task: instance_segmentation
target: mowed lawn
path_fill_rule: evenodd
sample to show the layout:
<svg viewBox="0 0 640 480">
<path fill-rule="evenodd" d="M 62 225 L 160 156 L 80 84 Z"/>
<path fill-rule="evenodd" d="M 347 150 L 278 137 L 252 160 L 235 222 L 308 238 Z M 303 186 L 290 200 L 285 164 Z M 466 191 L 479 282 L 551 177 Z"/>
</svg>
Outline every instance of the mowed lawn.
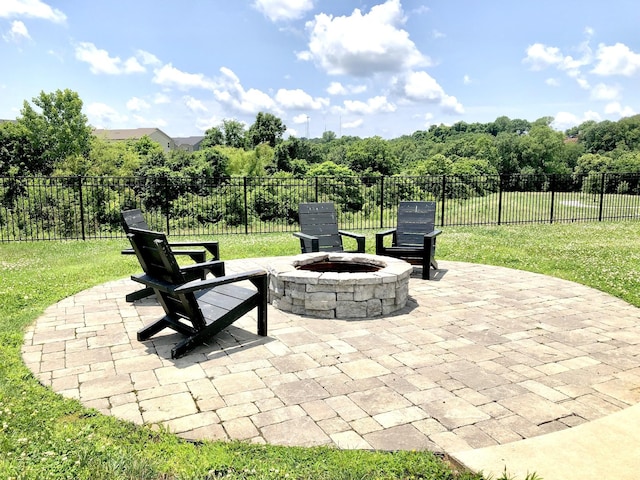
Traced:
<svg viewBox="0 0 640 480">
<path fill-rule="evenodd" d="M 168 432 L 147 426 L 141 427 L 98 414 L 41 386 L 22 363 L 20 352 L 25 327 L 35 320 L 48 306 L 74 293 L 106 281 L 125 277 L 140 270 L 133 256 L 120 256 L 119 251 L 128 244 L 122 240 L 51 242 L 21 242 L 0 244 L 0 452 L 0 478 L 33 479 L 237 479 L 241 478 L 370 479 L 378 478 L 481 479 L 480 475 L 456 472 L 440 458 L 427 452 L 389 452 L 345 451 L 329 448 L 290 448 L 234 442 L 207 442 L 195 444 L 181 440 Z M 438 259 L 491 264 L 537 272 L 575 281 L 609 293 L 640 307 L 640 222 L 598 223 L 446 228 L 438 240 Z M 287 255 L 299 253 L 298 240 L 289 234 L 219 236 L 222 259 Z M 366 231 L 368 251 L 374 253 L 374 231 Z"/>
</svg>

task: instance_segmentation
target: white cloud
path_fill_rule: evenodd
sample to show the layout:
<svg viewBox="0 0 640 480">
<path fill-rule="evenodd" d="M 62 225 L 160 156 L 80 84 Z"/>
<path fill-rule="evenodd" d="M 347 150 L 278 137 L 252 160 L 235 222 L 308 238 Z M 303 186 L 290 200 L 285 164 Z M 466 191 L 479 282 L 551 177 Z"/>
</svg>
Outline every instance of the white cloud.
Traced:
<svg viewBox="0 0 640 480">
<path fill-rule="evenodd" d="M 131 57 L 123 62 L 119 57 L 112 57 L 105 49 L 98 49 L 92 42 L 80 42 L 75 49 L 75 58 L 90 65 L 90 71 L 95 74 L 104 74 L 115 75 L 137 73 L 145 72 L 146 70 L 135 57 Z"/>
<path fill-rule="evenodd" d="M 293 123 L 298 124 L 306 124 L 308 117 L 306 114 L 300 114 L 293 117 Z"/>
<path fill-rule="evenodd" d="M 459 114 L 464 113 L 464 109 L 461 103 L 453 96 L 447 95 L 437 81 L 426 72 L 420 71 L 418 72 L 411 72 L 404 77 L 396 80 L 396 87 L 399 87 L 400 94 L 409 100 L 415 102 L 423 102 L 437 104 L 441 106 L 442 110 L 446 113 L 455 113 Z"/>
<path fill-rule="evenodd" d="M 359 127 L 364 123 L 363 119 L 356 119 L 358 120 L 353 120 L 355 121 L 341 123 L 341 128 L 344 129 L 354 129 Z"/>
<path fill-rule="evenodd" d="M 635 115 L 636 112 L 629 106 L 623 106 L 618 102 L 611 102 L 605 106 L 604 112 L 608 115 L 613 115 L 621 117 L 626 117 L 630 116 Z"/>
<path fill-rule="evenodd" d="M 196 74 L 184 72 L 174 67 L 170 63 L 154 70 L 154 76 L 152 80 L 155 83 L 167 87 L 174 87 L 183 90 L 187 90 L 193 88 L 212 89 L 216 87 L 213 81 L 207 78 L 202 74 Z"/>
<path fill-rule="evenodd" d="M 214 115 L 208 118 L 200 118 L 196 119 L 196 128 L 203 132 L 204 132 L 210 128 L 215 126 L 220 125 L 222 120 L 218 116 Z"/>
<path fill-rule="evenodd" d="M 307 51 L 297 54 L 300 60 L 312 60 L 330 75 L 340 75 L 367 76 L 377 73 L 386 72 L 398 72 L 420 65 L 428 65 L 428 59 L 420 53 L 415 44 L 410 39 L 407 31 L 399 28 L 406 20 L 399 0 L 387 0 L 385 3 L 372 7 L 369 13 L 363 15 L 359 9 L 355 9 L 351 15 L 335 17 L 323 13 L 316 15 L 314 20 L 307 22 L 306 28 L 311 33 Z"/>
<path fill-rule="evenodd" d="M 127 101 L 126 106 L 128 110 L 133 111 L 140 111 L 144 109 L 148 109 L 150 106 L 146 101 L 137 97 L 133 97 Z"/>
<path fill-rule="evenodd" d="M 560 86 L 560 82 L 557 79 L 553 78 L 547 78 L 545 81 L 546 84 L 553 87 L 557 87 Z"/>
<path fill-rule="evenodd" d="M 611 46 L 600 44 L 596 53 L 597 63 L 592 72 L 597 75 L 608 76 L 615 75 L 632 76 L 640 71 L 640 54 L 631 51 L 629 47 L 621 43 L 617 43 Z"/>
<path fill-rule="evenodd" d="M 218 85 L 215 86 L 213 90 L 215 98 L 221 103 L 226 105 L 240 112 L 253 114 L 262 111 L 268 110 L 281 113 L 275 102 L 268 94 L 256 89 L 245 90 L 236 74 L 231 70 L 226 67 L 221 67 L 220 71 L 222 75 L 218 80 Z"/>
<path fill-rule="evenodd" d="M 285 109 L 292 109 L 305 110 L 303 109 L 318 110 L 327 107 L 329 104 L 329 100 L 321 97 L 313 98 L 312 96 L 300 89 L 291 90 L 283 89 L 279 89 L 276 94 L 275 97 L 276 102 Z"/>
<path fill-rule="evenodd" d="M 463 82 L 466 86 L 467 85 L 472 83 L 472 81 L 471 77 L 467 74 L 465 74 L 463 78 Z"/>
<path fill-rule="evenodd" d="M 140 126 L 144 126 L 144 128 L 148 128 L 152 127 L 161 128 L 167 126 L 168 123 L 163 119 L 159 118 L 155 119 L 150 119 L 143 117 L 139 115 L 133 115 L 136 125 Z"/>
<path fill-rule="evenodd" d="M 589 120 L 593 120 L 598 122 L 601 121 L 600 115 L 592 111 L 587 111 L 581 117 L 569 112 L 557 112 L 551 125 L 555 130 L 564 131 L 572 127 L 577 126 Z"/>
<path fill-rule="evenodd" d="M 138 61 L 135 57 L 130 57 L 125 61 L 122 69 L 124 73 L 142 73 L 146 71 L 146 70 Z"/>
<path fill-rule="evenodd" d="M 49 5 L 39 0 L 3 0 L 0 3 L 0 18 L 13 18 L 18 17 L 37 18 L 52 21 L 56 23 L 62 23 L 66 21 L 66 15 L 60 10 L 51 8 Z"/>
<path fill-rule="evenodd" d="M 109 128 L 112 126 L 120 126 L 125 123 L 129 118 L 125 115 L 121 115 L 113 108 L 103 103 L 97 102 L 87 105 L 86 112 L 89 122 L 97 128 Z"/>
<path fill-rule="evenodd" d="M 3 35 L 3 39 L 7 42 L 12 42 L 17 43 L 24 39 L 29 39 L 31 38 L 29 34 L 28 29 L 22 21 L 17 20 L 12 22 L 10 31 L 7 34 Z"/>
<path fill-rule="evenodd" d="M 527 54 L 523 62 L 530 64 L 532 70 L 541 70 L 553 65 L 558 65 L 562 63 L 564 57 L 557 47 L 550 47 L 540 43 L 536 43 L 527 47 L 526 54 Z"/>
<path fill-rule="evenodd" d="M 595 100 L 602 100 L 609 101 L 614 100 L 620 97 L 620 88 L 616 86 L 607 85 L 600 83 L 595 86 L 591 91 L 591 98 Z"/>
<path fill-rule="evenodd" d="M 313 8 L 313 0 L 255 0 L 253 6 L 264 14 L 268 18 L 274 22 L 284 20 L 294 20 L 302 17 L 305 13 Z"/>
<path fill-rule="evenodd" d="M 195 112 L 199 111 L 206 112 L 208 111 L 207 107 L 205 106 L 203 102 L 193 97 L 189 96 L 185 96 L 184 95 L 183 100 L 185 104 L 191 111 Z"/>
<path fill-rule="evenodd" d="M 93 43 L 87 42 L 81 42 L 76 46 L 75 55 L 78 60 L 88 63 L 90 66 L 90 71 L 95 74 L 117 74 L 121 73 L 120 65 L 122 60 L 118 57 L 111 57 L 106 50 L 98 49 Z"/>
<path fill-rule="evenodd" d="M 357 94 L 364 93 L 367 89 L 367 85 L 343 85 L 339 82 L 331 82 L 329 86 L 326 90 L 330 95 L 338 95 Z"/>
<path fill-rule="evenodd" d="M 380 113 L 390 113 L 396 111 L 397 107 L 393 104 L 389 102 L 385 96 L 378 96 L 371 98 L 365 102 L 361 101 L 345 100 L 343 108 L 338 107 L 338 110 L 347 113 L 352 113 L 368 115 Z"/>
<path fill-rule="evenodd" d="M 153 99 L 154 104 L 166 104 L 171 103 L 171 100 L 169 96 L 163 93 L 157 93 L 154 97 L 154 101 Z"/>
<path fill-rule="evenodd" d="M 159 59 L 154 55 L 146 51 L 140 49 L 136 51 L 136 56 L 140 61 L 144 65 L 160 65 L 161 63 Z"/>
</svg>

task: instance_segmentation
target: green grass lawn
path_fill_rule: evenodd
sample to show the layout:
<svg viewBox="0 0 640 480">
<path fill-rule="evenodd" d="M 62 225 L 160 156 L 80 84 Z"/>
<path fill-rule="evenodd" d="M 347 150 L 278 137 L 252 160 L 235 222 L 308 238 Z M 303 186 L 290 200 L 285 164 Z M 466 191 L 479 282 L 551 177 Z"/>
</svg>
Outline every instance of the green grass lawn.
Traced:
<svg viewBox="0 0 640 480">
<path fill-rule="evenodd" d="M 22 363 L 20 352 L 25 327 L 35 320 L 47 306 L 91 286 L 137 272 L 139 268 L 134 257 L 119 255 L 120 249 L 127 246 L 125 239 L 81 242 L 36 242 L 0 244 L 0 438 L 0 479 L 199 479 L 274 478 L 337 479 L 417 478 L 438 480 L 481 479 L 479 475 L 456 473 L 438 457 L 425 452 L 387 452 L 345 451 L 329 448 L 289 448 L 234 442 L 188 443 L 167 432 L 149 427 L 141 427 L 98 414 L 41 386 Z M 640 222 L 447 228 L 438 239 L 438 259 L 493 264 L 548 274 L 594 287 L 640 307 Z M 220 237 L 222 259 L 294 254 L 299 251 L 298 241 L 290 234 L 239 236 Z M 369 252 L 374 253 L 374 232 L 366 232 Z"/>
</svg>

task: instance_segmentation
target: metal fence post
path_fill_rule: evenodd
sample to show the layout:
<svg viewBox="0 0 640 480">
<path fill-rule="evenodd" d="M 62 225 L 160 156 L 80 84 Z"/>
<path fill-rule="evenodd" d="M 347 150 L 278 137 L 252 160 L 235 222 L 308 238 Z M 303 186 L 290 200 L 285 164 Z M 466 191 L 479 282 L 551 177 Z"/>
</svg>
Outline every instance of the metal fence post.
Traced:
<svg viewBox="0 0 640 480">
<path fill-rule="evenodd" d="M 380 179 L 380 228 L 382 229 L 384 226 L 383 222 L 384 216 L 384 176 L 381 176 Z"/>
<path fill-rule="evenodd" d="M 603 172 L 601 176 L 600 196 L 599 207 L 599 216 L 598 220 L 602 222 L 603 215 L 604 201 L 604 197 L 606 181 L 605 182 L 607 174 Z"/>
<path fill-rule="evenodd" d="M 441 226 L 445 226 L 445 214 L 446 184 L 446 175 L 442 175 L 442 189 L 441 210 Z"/>
<path fill-rule="evenodd" d="M 550 177 L 551 196 L 550 215 L 550 223 L 552 224 L 554 220 L 554 213 L 555 191 L 555 174 L 551 174 Z"/>
<path fill-rule="evenodd" d="M 77 183 L 79 199 L 80 214 L 81 234 L 82 240 L 86 240 L 85 226 L 84 217 L 84 204 L 82 190 L 82 179 L 84 178 L 78 175 L 77 177 Z"/>
<path fill-rule="evenodd" d="M 247 188 L 247 176 L 243 177 L 244 195 L 244 218 L 245 230 L 245 234 L 248 234 L 248 207 Z"/>
<path fill-rule="evenodd" d="M 497 224 L 501 226 L 502 208 L 503 196 L 504 182 L 505 174 L 500 174 L 499 177 L 499 186 L 498 207 L 498 211 Z"/>
</svg>

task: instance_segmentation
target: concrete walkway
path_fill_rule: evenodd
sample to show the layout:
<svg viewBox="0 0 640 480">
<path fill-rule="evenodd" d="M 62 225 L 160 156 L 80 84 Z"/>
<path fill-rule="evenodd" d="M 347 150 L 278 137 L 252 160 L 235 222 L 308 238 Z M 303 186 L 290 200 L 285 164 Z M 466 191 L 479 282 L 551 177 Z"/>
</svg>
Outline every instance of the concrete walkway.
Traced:
<svg viewBox="0 0 640 480">
<path fill-rule="evenodd" d="M 422 281 L 417 273 L 410 279 L 408 306 L 393 316 L 363 320 L 333 320 L 306 318 L 269 308 L 269 337 L 257 337 L 254 314 L 249 314 L 206 344 L 181 359 L 171 361 L 169 352 L 179 335 L 168 333 L 141 344 L 134 336 L 137 330 L 163 313 L 151 298 L 129 305 L 123 296 L 139 287 L 130 280 L 114 281 L 89 289 L 48 308 L 24 335 L 23 360 L 44 385 L 101 412 L 140 424 L 162 424 L 186 439 L 235 439 L 283 445 L 332 445 L 339 448 L 428 450 L 443 452 L 472 469 L 499 477 L 504 471 L 523 476 L 534 471 L 546 479 L 637 478 L 640 467 L 639 408 L 640 382 L 640 310 L 601 292 L 571 282 L 506 268 L 443 261 L 436 281 Z M 226 261 L 228 272 L 248 270 L 269 263 L 273 258 Z"/>
</svg>

